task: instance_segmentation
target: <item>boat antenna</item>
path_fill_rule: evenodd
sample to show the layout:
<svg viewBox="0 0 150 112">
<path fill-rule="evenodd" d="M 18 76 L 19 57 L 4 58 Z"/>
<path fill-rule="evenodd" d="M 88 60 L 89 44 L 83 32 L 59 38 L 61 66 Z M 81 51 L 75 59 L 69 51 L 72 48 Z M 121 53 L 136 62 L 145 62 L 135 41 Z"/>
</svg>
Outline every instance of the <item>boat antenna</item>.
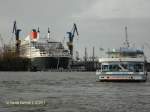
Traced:
<svg viewBox="0 0 150 112">
<path fill-rule="evenodd" d="M 125 44 L 127 47 L 128 49 L 130 46 L 130 44 L 128 38 L 127 26 L 125 26 L 125 38 L 126 36 Z"/>
<path fill-rule="evenodd" d="M 47 36 L 49 42 L 50 40 L 50 28 L 48 26 L 48 33 Z"/>
</svg>

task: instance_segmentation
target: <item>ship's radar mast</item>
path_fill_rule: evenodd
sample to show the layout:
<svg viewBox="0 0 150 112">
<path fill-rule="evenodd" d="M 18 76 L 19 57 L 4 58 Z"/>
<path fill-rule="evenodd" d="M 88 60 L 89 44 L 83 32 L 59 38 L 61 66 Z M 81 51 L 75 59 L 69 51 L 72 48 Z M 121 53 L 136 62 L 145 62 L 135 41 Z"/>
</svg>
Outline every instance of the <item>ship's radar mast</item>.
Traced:
<svg viewBox="0 0 150 112">
<path fill-rule="evenodd" d="M 125 44 L 128 49 L 130 46 L 130 44 L 128 38 L 127 26 L 125 26 L 125 38 L 126 36 Z"/>
</svg>

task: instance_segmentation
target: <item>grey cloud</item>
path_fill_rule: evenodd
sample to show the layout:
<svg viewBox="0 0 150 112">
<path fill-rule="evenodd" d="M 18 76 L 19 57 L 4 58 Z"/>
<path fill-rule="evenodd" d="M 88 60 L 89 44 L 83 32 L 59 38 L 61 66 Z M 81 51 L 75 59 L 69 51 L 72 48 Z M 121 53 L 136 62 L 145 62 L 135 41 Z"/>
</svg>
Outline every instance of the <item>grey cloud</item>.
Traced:
<svg viewBox="0 0 150 112">
<path fill-rule="evenodd" d="M 22 40 L 28 33 L 33 28 L 37 28 L 39 25 L 42 35 L 45 35 L 47 31 L 47 27 L 50 27 L 52 33 L 51 34 L 54 39 L 58 40 L 62 40 L 65 35 L 67 31 L 71 30 L 73 22 L 76 22 L 78 26 L 79 30 L 80 36 L 79 40 L 75 39 L 75 48 L 80 51 L 80 55 L 84 55 L 83 51 L 85 46 L 90 50 L 92 50 L 92 46 L 95 46 L 97 51 L 95 54 L 100 55 L 99 47 L 104 47 L 105 49 L 115 47 L 120 47 L 124 40 L 124 26 L 127 25 L 128 27 L 129 36 L 131 43 L 136 43 L 136 45 L 140 47 L 146 40 L 146 42 L 150 41 L 149 37 L 150 35 L 149 31 L 150 27 L 150 19 L 149 10 L 150 4 L 149 0 L 126 0 L 126 6 L 124 6 L 124 0 L 0 0 L 0 32 L 5 39 L 11 36 L 12 26 L 12 22 L 16 19 L 19 27 L 23 30 L 21 34 Z M 150 51 L 145 47 L 147 56 L 150 56 Z M 126 11 L 126 7 L 129 9 Z M 89 56 L 91 53 L 89 50 Z"/>
</svg>

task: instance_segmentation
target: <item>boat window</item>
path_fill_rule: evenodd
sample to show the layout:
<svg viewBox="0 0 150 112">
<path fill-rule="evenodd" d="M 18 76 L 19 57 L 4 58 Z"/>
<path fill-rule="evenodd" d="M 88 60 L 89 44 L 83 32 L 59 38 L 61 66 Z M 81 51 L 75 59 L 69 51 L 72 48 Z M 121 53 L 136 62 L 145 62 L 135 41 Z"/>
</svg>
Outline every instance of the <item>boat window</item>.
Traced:
<svg viewBox="0 0 150 112">
<path fill-rule="evenodd" d="M 125 71 L 126 70 L 128 69 L 128 65 L 126 64 L 121 64 L 121 65 Z"/>
<path fill-rule="evenodd" d="M 120 71 L 124 72 L 129 71 L 128 69 L 128 65 L 124 63 L 120 64 L 119 63 Z"/>
<path fill-rule="evenodd" d="M 128 67 L 128 71 L 133 72 L 134 72 L 134 65 L 133 64 L 129 64 Z"/>
<path fill-rule="evenodd" d="M 143 72 L 143 65 L 141 64 L 135 64 L 134 67 L 135 72 Z"/>
<path fill-rule="evenodd" d="M 109 69 L 108 70 L 108 65 L 102 65 L 102 70 L 103 72 L 107 72 Z"/>
<path fill-rule="evenodd" d="M 105 72 L 109 72 L 107 71 L 112 72 L 116 72 L 121 70 L 121 69 L 118 64 L 111 64 L 109 65 L 102 65 L 102 71 Z"/>
<path fill-rule="evenodd" d="M 112 65 L 109 65 L 109 70 L 112 71 L 113 67 Z"/>
<path fill-rule="evenodd" d="M 113 64 L 115 63 L 111 63 L 108 65 L 102 65 L 102 71 L 105 72 L 143 72 L 144 70 L 144 65 L 141 63 L 117 63 Z"/>
<path fill-rule="evenodd" d="M 118 64 L 113 64 L 115 65 L 109 65 L 109 70 L 115 72 L 120 71 L 121 68 L 120 68 Z"/>
</svg>

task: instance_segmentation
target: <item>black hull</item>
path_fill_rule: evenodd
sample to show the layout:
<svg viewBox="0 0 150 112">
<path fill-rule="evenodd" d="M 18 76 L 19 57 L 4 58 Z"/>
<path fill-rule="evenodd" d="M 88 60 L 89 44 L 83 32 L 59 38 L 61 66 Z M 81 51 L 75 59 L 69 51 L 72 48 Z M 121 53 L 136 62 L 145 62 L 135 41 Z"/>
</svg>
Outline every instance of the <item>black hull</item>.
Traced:
<svg viewBox="0 0 150 112">
<path fill-rule="evenodd" d="M 27 58 L 16 57 L 14 58 L 10 58 L 0 59 L 0 71 L 28 71 L 30 68 L 29 69 L 30 65 L 30 60 Z"/>
<path fill-rule="evenodd" d="M 66 57 L 34 57 L 36 58 L 32 58 L 31 61 L 31 69 L 34 70 L 42 70 L 57 69 L 63 69 L 61 68 L 66 69 L 67 69 L 69 65 L 69 62 L 70 58 Z"/>
<path fill-rule="evenodd" d="M 14 58 L 0 59 L 0 71 L 43 71 L 53 69 L 67 69 L 69 65 L 70 58 L 66 57 L 58 57 L 60 58 L 56 57 L 36 57 L 31 59 L 27 58 L 16 57 Z"/>
</svg>

